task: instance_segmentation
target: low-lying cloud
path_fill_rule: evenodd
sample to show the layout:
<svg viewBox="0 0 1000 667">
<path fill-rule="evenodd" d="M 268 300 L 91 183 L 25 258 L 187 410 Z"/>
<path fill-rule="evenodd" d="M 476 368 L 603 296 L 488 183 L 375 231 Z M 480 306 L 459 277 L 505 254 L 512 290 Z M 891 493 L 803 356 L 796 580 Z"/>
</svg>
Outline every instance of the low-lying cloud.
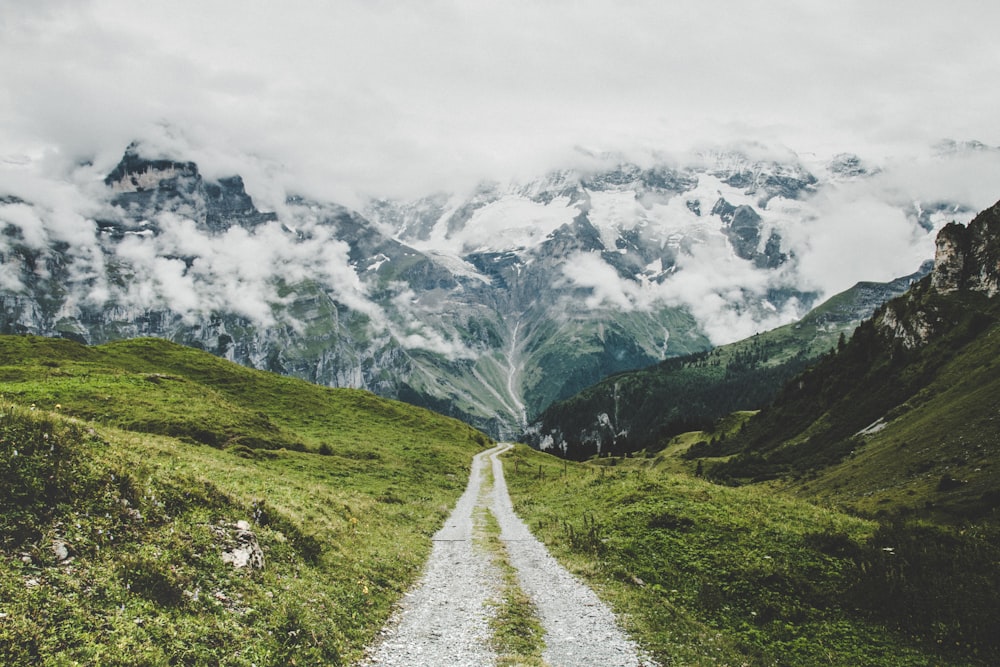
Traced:
<svg viewBox="0 0 1000 667">
<path fill-rule="evenodd" d="M 870 176 L 824 180 L 818 191 L 800 200 L 772 199 L 762 212 L 765 228 L 779 232 L 788 260 L 779 270 L 765 269 L 735 255 L 721 232 L 722 222 L 713 216 L 706 220 L 668 206 L 662 210 L 693 238 L 678 254 L 675 268 L 663 281 L 637 281 L 621 275 L 597 253 L 581 253 L 567 261 L 562 271 L 569 282 L 587 290 L 586 307 L 647 311 L 666 304 L 686 308 L 715 345 L 730 342 L 799 319 L 812 302 L 791 298 L 776 304 L 768 300 L 773 289 L 817 294 L 816 304 L 862 281 L 886 282 L 915 272 L 924 261 L 933 258 L 935 237 L 939 228 L 951 221 L 966 222 L 977 212 L 1000 200 L 1000 150 L 986 149 L 933 156 L 926 154 L 905 160 L 886 160 L 879 171 Z M 683 227 L 677 216 L 686 216 L 699 222 Z"/>
<path fill-rule="evenodd" d="M 580 145 L 597 151 L 680 150 L 700 142 L 736 139 L 780 142 L 800 150 L 892 153 L 949 136 L 1000 143 L 995 114 L 1000 94 L 992 84 L 1000 59 L 986 25 L 996 24 L 1000 9 L 974 0 L 908 3 L 906 11 L 859 0 L 820 4 L 782 0 L 763 6 L 711 0 L 689 5 L 645 0 L 630 3 L 425 0 L 404 3 L 304 0 L 283 4 L 182 0 L 156 4 L 126 0 L 5 0 L 0 13 L 0 160 L 55 156 L 65 161 L 113 165 L 120 147 L 136 139 L 153 141 L 169 127 L 202 153 L 189 156 L 207 170 L 235 171 L 224 156 L 243 154 L 283 172 L 307 194 L 350 204 L 365 195 L 405 197 L 472 186 L 485 178 L 525 177 L 566 165 Z M 256 198 L 266 200 L 246 168 L 241 170 Z"/>
</svg>

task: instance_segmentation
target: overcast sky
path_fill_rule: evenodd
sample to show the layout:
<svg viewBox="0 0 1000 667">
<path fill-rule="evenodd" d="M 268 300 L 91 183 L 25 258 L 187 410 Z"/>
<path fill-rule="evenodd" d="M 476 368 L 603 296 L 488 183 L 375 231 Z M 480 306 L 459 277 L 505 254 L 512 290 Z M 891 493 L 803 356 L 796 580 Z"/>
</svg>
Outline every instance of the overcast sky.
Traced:
<svg viewBox="0 0 1000 667">
<path fill-rule="evenodd" d="M 1000 50 L 995 43 L 1000 6 L 978 0 L 889 2 L 869 0 L 811 1 L 476 0 L 171 0 L 165 3 L 112 0 L 4 0 L 0 5 L 0 160 L 15 162 L 47 155 L 50 166 L 83 159 L 112 165 L 133 138 L 186 147 L 206 170 L 229 171 L 251 158 L 259 169 L 313 191 L 349 199 L 356 192 L 407 196 L 489 177 L 529 176 L 571 162 L 580 151 L 675 151 L 735 139 L 784 145 L 800 152 L 898 155 L 947 137 L 1000 144 Z"/>
</svg>

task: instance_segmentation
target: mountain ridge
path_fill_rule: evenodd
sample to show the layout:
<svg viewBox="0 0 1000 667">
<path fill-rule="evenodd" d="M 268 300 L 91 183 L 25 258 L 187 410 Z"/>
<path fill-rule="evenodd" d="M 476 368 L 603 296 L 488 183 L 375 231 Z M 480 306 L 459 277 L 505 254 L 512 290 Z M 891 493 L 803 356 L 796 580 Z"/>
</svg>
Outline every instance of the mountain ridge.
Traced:
<svg viewBox="0 0 1000 667">
<path fill-rule="evenodd" d="M 272 211 L 260 211 L 238 175 L 206 178 L 195 163 L 135 143 L 107 175 L 78 194 L 88 205 L 68 218 L 44 201 L 4 194 L 0 207 L 0 331 L 65 336 L 91 343 L 141 336 L 163 336 L 254 367 L 286 373 L 325 385 L 361 387 L 455 415 L 497 436 L 514 437 L 550 403 L 569 396 L 606 375 L 710 348 L 719 338 L 747 328 L 764 329 L 799 318 L 817 298 L 816 287 L 800 283 L 799 227 L 818 214 L 809 203 L 819 194 L 871 176 L 858 162 L 845 158 L 815 175 L 794 158 L 763 158 L 733 151 L 704 154 L 695 164 L 639 166 L 625 162 L 584 171 L 560 171 L 528 183 L 484 186 L 470 196 L 437 195 L 414 201 L 372 201 L 357 211 L 291 194 Z M 927 203 L 920 216 L 905 206 L 906 225 L 922 231 L 949 215 L 963 215 L 963 205 Z"/>
<path fill-rule="evenodd" d="M 691 430 L 711 430 L 711 425 L 725 415 L 738 410 L 756 410 L 767 404 L 787 381 L 810 366 L 852 334 L 857 325 L 886 301 L 905 292 L 912 284 L 932 271 L 929 261 L 917 272 L 888 283 L 863 282 L 817 306 L 797 322 L 695 355 L 668 360 L 647 368 L 623 372 L 604 379 L 568 399 L 551 404 L 526 430 L 528 444 L 575 459 L 598 455 L 627 455 L 639 450 L 656 451 L 672 436 Z"/>
</svg>

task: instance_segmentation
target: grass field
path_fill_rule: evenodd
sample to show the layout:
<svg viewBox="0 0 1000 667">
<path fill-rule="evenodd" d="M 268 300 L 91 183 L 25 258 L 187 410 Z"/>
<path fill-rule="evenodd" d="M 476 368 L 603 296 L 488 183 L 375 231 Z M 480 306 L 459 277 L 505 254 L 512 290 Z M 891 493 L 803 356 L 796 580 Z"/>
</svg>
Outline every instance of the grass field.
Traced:
<svg viewBox="0 0 1000 667">
<path fill-rule="evenodd" d="M 873 605 L 872 596 L 893 600 L 895 578 L 904 573 L 900 564 L 919 543 L 895 543 L 882 525 L 781 494 L 768 486 L 730 487 L 716 485 L 651 459 L 615 459 L 617 465 L 567 462 L 520 446 L 505 458 L 506 475 L 516 510 L 568 568 L 591 583 L 625 620 L 626 625 L 663 664 L 704 665 L 988 665 L 996 656 L 996 643 L 981 637 L 978 645 L 958 638 L 947 624 L 921 632 L 907 631 L 898 618 Z M 969 605 L 989 603 L 967 596 Z"/>
<path fill-rule="evenodd" d="M 430 550 L 430 539 L 465 486 L 470 459 L 489 439 L 460 422 L 360 391 L 335 390 L 248 369 L 164 341 L 136 340 L 91 349 L 61 340 L 3 336 L 0 345 L 0 472 L 7 488 L 0 509 L 0 662 L 6 665 L 63 664 L 223 664 L 236 665 L 347 664 L 357 659 L 390 614 L 392 604 L 414 580 Z M 264 556 L 263 569 L 236 568 L 222 559 L 238 533 L 236 522 L 247 522 Z"/>
</svg>

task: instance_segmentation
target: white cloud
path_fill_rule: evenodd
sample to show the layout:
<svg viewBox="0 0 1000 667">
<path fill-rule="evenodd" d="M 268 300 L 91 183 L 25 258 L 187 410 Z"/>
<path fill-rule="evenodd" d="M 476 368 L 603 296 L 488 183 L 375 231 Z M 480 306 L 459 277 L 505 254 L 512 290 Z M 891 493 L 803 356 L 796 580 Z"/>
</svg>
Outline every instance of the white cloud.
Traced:
<svg viewBox="0 0 1000 667">
<path fill-rule="evenodd" d="M 627 312 L 641 306 L 640 302 L 645 301 L 641 292 L 641 287 L 633 281 L 621 277 L 615 269 L 604 261 L 598 253 L 579 253 L 569 258 L 563 266 L 563 274 L 576 286 L 589 289 L 590 293 L 585 300 L 586 309 L 596 310 L 602 307 L 609 307 Z"/>
<path fill-rule="evenodd" d="M 29 248 L 38 249 L 47 248 L 49 241 L 48 236 L 43 222 L 36 212 L 35 208 L 28 204 L 19 202 L 0 206 L 0 222 L 8 224 L 18 229 L 24 242 Z"/>
<path fill-rule="evenodd" d="M 9 0 L 0 11 L 0 149 L 6 158 L 55 152 L 66 160 L 93 159 L 108 167 L 131 139 L 157 139 L 166 124 L 201 154 L 193 157 L 207 170 L 240 171 L 260 201 L 282 202 L 245 168 L 231 169 L 233 155 L 314 194 L 351 204 L 357 192 L 412 196 L 444 187 L 539 173 L 568 161 L 579 144 L 604 150 L 681 149 L 699 141 L 747 138 L 782 142 L 801 150 L 860 150 L 876 145 L 888 150 L 952 136 L 1000 143 L 994 112 L 998 94 L 990 84 L 1000 67 L 1000 54 L 982 27 L 1000 16 L 1000 10 L 973 0 L 913 2 L 905 10 L 858 0 L 823 5 L 785 0 L 768 3 L 613 1 L 557 2 L 425 0 L 409 3 L 301 0 L 281 4 L 233 1 L 146 3 L 118 0 L 44 2 Z"/>
<path fill-rule="evenodd" d="M 127 294 L 134 305 L 166 300 L 186 313 L 207 312 L 224 306 L 265 322 L 277 297 L 272 280 L 317 276 L 334 298 L 382 323 L 387 320 L 347 261 L 347 247 L 285 204 L 289 190 L 357 207 L 364 195 L 411 196 L 470 187 L 487 177 L 506 182 L 592 161 L 579 147 L 637 158 L 736 139 L 788 146 L 822 156 L 850 150 L 892 163 L 883 175 L 827 193 L 803 206 L 802 226 L 781 228 L 806 285 L 830 294 L 860 279 L 885 280 L 912 271 L 931 250 L 933 238 L 898 213 L 910 203 L 952 199 L 985 208 L 999 195 L 997 161 L 974 157 L 931 163 L 907 159 L 946 135 L 1000 144 L 996 79 L 1000 58 L 989 30 L 1000 8 L 974 0 L 919 0 L 902 11 L 888 3 L 722 2 L 502 1 L 421 0 L 405 3 L 363 0 L 296 0 L 284 3 L 179 0 L 154 4 L 125 0 L 7 0 L 0 5 L 0 191 L 33 203 L 32 212 L 16 204 L 0 207 L 0 219 L 21 228 L 29 245 L 68 242 L 86 298 L 99 303 L 116 289 L 104 283 L 94 220 L 107 202 L 100 182 L 133 139 L 180 159 L 195 161 L 209 179 L 239 172 L 258 207 L 311 226 L 312 239 L 296 245 L 276 224 L 211 238 L 180 218 L 160 220 L 166 233 L 155 240 L 132 238 L 118 249 L 142 272 Z M 761 318 L 722 307 L 735 292 L 762 297 L 777 278 L 729 256 L 724 246 L 705 243 L 662 285 L 625 282 L 596 255 L 566 267 L 567 278 L 592 290 L 589 304 L 626 309 L 666 302 L 689 305 L 715 340 L 784 319 L 788 311 Z M 503 227 L 491 208 L 480 211 L 476 237 L 457 239 L 465 244 L 537 239 L 576 211 L 559 201 L 512 211 L 525 224 Z M 403 329 L 413 344 L 442 350 L 452 343 L 434 339 L 416 324 Z M 171 256 L 192 257 L 190 267 Z M 4 285 L 16 286 L 5 268 Z"/>
<path fill-rule="evenodd" d="M 804 305 L 792 298 L 779 309 L 765 304 L 768 289 L 772 287 L 795 287 L 795 279 L 786 271 L 777 273 L 757 268 L 750 262 L 736 257 L 725 243 L 695 243 L 690 253 L 680 254 L 677 263 L 678 269 L 663 282 L 636 281 L 623 277 L 597 253 L 580 253 L 568 259 L 563 267 L 563 275 L 573 285 L 590 291 L 583 303 L 588 310 L 649 311 L 661 306 L 683 306 L 692 314 L 705 334 L 716 345 L 738 340 L 792 321 L 802 315 Z"/>
</svg>

